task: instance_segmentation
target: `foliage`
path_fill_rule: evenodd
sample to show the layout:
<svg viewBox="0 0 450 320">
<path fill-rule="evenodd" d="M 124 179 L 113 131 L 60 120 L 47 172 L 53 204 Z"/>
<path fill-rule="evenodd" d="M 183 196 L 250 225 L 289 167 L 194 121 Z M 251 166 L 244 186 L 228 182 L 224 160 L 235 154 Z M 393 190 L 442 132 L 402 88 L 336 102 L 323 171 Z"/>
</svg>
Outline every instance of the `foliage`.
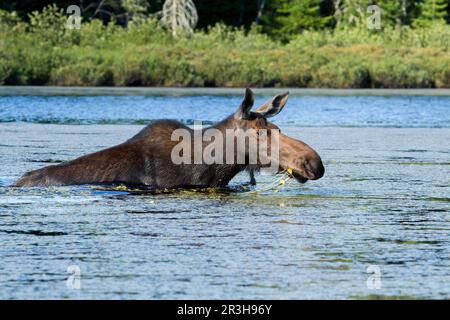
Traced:
<svg viewBox="0 0 450 320">
<path fill-rule="evenodd" d="M 145 20 L 149 5 L 148 4 L 145 0 L 123 0 L 122 3 L 122 7 L 123 7 L 125 11 L 126 19 L 127 23 L 132 20 L 135 22 L 139 22 L 143 20 Z"/>
<path fill-rule="evenodd" d="M 282 0 L 278 2 L 278 7 L 276 10 L 276 15 L 279 25 L 281 25 L 279 32 L 283 34 L 297 34 L 309 29 L 321 29 L 328 23 L 331 17 L 322 17 L 320 14 L 320 6 L 321 0 L 303 1 L 305 0 Z"/>
<path fill-rule="evenodd" d="M 372 4 L 372 0 L 335 0 L 335 13 L 334 15 L 338 26 L 349 27 L 365 27 L 368 15 L 367 10 L 368 6 Z"/>
<path fill-rule="evenodd" d="M 420 10 L 420 14 L 418 18 L 414 21 L 414 25 L 418 27 L 424 27 L 428 26 L 433 23 L 445 23 L 445 19 L 447 15 L 446 8 L 447 10 L 447 0 L 425 0 L 419 5 Z"/>
<path fill-rule="evenodd" d="M 224 86 L 228 87 L 257 86 L 264 87 L 273 86 L 353 88 L 369 87 L 382 88 L 433 87 L 450 88 L 450 28 L 448 24 L 432 23 L 420 29 L 407 26 L 388 25 L 382 30 L 371 30 L 349 26 L 332 29 L 304 30 L 285 43 L 260 32 L 261 26 L 254 25 L 249 30 L 217 24 L 204 30 L 198 30 L 189 37 L 174 38 L 153 18 L 145 18 L 139 23 L 130 23 L 126 28 L 114 23 L 103 24 L 99 19 L 83 20 L 80 30 L 65 30 L 66 14 L 53 6 L 42 11 L 31 14 L 28 24 L 17 18 L 17 14 L 0 11 L 0 84 L 44 85 L 73 85 L 88 86 L 104 85 L 127 86 Z"/>
<path fill-rule="evenodd" d="M 382 20 L 384 25 L 392 26 L 395 25 L 406 25 L 409 23 L 408 18 L 408 13 L 412 13 L 412 5 L 414 2 L 410 0 L 393 1 L 391 0 L 377 0 L 376 3 L 382 10 Z"/>
</svg>

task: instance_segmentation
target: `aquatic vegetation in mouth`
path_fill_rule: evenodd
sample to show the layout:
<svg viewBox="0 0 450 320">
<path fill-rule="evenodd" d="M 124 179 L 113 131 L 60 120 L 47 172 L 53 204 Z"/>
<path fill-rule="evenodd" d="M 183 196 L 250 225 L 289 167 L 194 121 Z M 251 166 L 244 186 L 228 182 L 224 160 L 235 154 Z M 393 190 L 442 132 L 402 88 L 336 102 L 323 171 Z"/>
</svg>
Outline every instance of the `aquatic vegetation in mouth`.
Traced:
<svg viewBox="0 0 450 320">
<path fill-rule="evenodd" d="M 293 171 L 290 167 L 288 169 L 282 172 L 283 174 L 280 179 L 276 181 L 261 189 L 255 190 L 243 191 L 250 194 L 257 194 L 269 191 L 278 192 L 279 192 L 281 187 L 291 180 L 293 178 Z M 244 190 L 248 187 L 244 186 L 243 186 Z"/>
</svg>

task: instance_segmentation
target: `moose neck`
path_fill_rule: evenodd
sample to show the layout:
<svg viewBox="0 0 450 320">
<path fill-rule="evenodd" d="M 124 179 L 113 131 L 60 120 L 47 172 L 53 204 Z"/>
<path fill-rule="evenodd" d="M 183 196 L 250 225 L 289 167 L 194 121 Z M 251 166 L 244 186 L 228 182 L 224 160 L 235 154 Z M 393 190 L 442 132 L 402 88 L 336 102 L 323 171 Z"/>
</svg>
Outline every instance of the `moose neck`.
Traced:
<svg viewBox="0 0 450 320">
<path fill-rule="evenodd" d="M 203 169 L 202 175 L 202 179 L 205 185 L 221 186 L 225 186 L 240 172 L 245 170 L 248 166 L 245 164 L 239 164 L 234 161 L 230 164 L 226 163 L 225 159 L 226 151 L 226 129 L 233 130 L 237 128 L 235 119 L 233 114 L 223 120 L 209 127 L 203 129 L 203 133 L 209 129 L 214 129 L 218 130 L 222 133 L 223 137 L 223 144 L 222 148 L 224 159 L 223 164 L 202 165 Z M 234 159 L 236 159 L 236 151 L 234 147 L 234 152 Z M 209 141 L 203 144 L 205 146 L 209 144 Z"/>
</svg>

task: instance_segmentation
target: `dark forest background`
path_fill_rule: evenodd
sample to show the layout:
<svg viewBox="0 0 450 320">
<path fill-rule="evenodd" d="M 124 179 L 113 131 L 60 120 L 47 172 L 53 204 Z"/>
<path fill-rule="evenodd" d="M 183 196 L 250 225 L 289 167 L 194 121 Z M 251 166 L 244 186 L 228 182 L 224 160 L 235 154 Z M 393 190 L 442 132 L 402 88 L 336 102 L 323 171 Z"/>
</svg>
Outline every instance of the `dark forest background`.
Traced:
<svg viewBox="0 0 450 320">
<path fill-rule="evenodd" d="M 450 0 L 344 0 L 194 0 L 199 18 L 197 28 L 205 28 L 220 23 L 231 26 L 250 28 L 253 23 L 260 24 L 263 32 L 273 35 L 281 32 L 285 33 L 297 33 L 303 30 L 329 28 L 334 28 L 339 23 L 349 23 L 352 15 L 357 15 L 360 10 L 371 4 L 377 4 L 383 11 L 383 22 L 390 25 L 410 25 L 416 22 L 444 18 L 448 23 L 450 18 Z M 70 5 L 76 4 L 82 8 L 82 15 L 89 20 L 99 8 L 101 8 L 94 17 L 102 20 L 106 23 L 115 15 L 119 24 L 125 24 L 124 18 L 126 10 L 122 0 L 99 0 L 95 1 L 83 0 L 45 0 L 41 1 L 27 0 L 3 0 L 0 5 L 0 9 L 11 11 L 16 11 L 21 18 L 26 20 L 31 12 L 40 11 L 48 5 L 55 4 L 61 8 L 66 8 Z M 151 14 L 161 11 L 164 0 L 135 0 L 135 2 L 146 7 L 146 13 Z"/>
</svg>

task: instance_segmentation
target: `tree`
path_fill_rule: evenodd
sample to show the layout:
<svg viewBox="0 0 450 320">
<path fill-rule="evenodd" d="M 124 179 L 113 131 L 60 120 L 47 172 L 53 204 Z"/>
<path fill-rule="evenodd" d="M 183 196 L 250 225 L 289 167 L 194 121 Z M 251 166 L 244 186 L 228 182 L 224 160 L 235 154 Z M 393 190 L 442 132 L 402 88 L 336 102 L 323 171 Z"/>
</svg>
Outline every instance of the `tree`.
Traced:
<svg viewBox="0 0 450 320">
<path fill-rule="evenodd" d="M 409 18 L 408 14 L 410 14 L 413 3 L 413 1 L 409 0 L 401 0 L 397 1 L 387 0 L 377 0 L 376 3 L 382 10 L 382 22 L 386 24 L 393 25 L 404 25 L 409 22 Z"/>
<path fill-rule="evenodd" d="M 281 39 L 287 39 L 291 36 L 302 32 L 305 30 L 320 29 L 326 26 L 332 18 L 330 14 L 327 14 L 323 8 L 328 1 L 324 0 L 267 0 L 265 4 L 264 11 L 260 17 L 259 17 L 263 25 L 263 30 L 268 33 Z"/>
<path fill-rule="evenodd" d="M 338 26 L 366 26 L 367 20 L 367 7 L 373 3 L 369 0 L 334 0 L 334 4 L 335 10 L 334 17 Z"/>
<path fill-rule="evenodd" d="M 195 5 L 192 0 L 166 0 L 163 6 L 163 8 L 160 14 L 160 21 L 163 26 L 170 30 L 173 36 L 175 37 L 182 33 L 192 33 L 198 21 L 198 16 L 197 11 Z"/>
<path fill-rule="evenodd" d="M 320 13 L 320 8 L 321 0 L 284 0 L 278 11 L 279 15 L 279 20 L 282 25 L 281 32 L 292 33 L 299 33 L 306 29 L 318 29 L 323 28 L 332 17 L 322 17 Z"/>
<path fill-rule="evenodd" d="M 148 9 L 149 6 L 147 1 L 145 0 L 122 0 L 122 7 L 123 7 L 125 11 L 126 21 L 127 25 L 130 20 L 138 21 L 141 21 L 146 18 L 146 13 Z"/>
<path fill-rule="evenodd" d="M 258 2 L 258 6 L 257 15 L 255 20 L 256 24 L 259 24 L 261 19 L 261 17 L 264 11 L 264 8 L 266 4 L 266 0 L 259 0 Z"/>
<path fill-rule="evenodd" d="M 434 22 L 444 23 L 447 15 L 447 9 L 448 5 L 447 0 L 424 0 L 419 6 L 420 12 L 419 17 L 414 21 L 414 25 L 418 27 L 424 27 L 428 26 Z"/>
</svg>

